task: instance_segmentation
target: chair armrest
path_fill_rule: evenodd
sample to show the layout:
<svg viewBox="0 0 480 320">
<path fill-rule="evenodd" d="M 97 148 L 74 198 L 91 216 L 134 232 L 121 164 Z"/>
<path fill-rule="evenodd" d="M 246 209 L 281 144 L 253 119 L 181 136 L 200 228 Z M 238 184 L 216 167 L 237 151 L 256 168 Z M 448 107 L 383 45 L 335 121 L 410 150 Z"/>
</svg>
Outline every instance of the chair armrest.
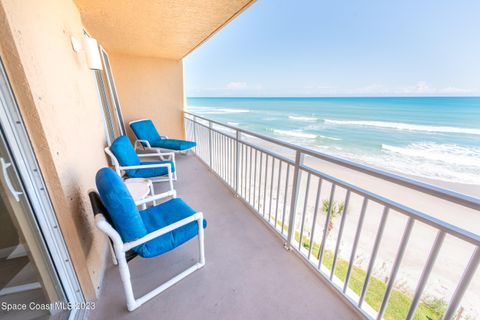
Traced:
<svg viewBox="0 0 480 320">
<path fill-rule="evenodd" d="M 171 171 L 171 164 L 169 163 L 159 163 L 157 164 L 147 164 L 143 165 L 125 166 L 120 166 L 119 169 L 124 170 L 145 169 L 162 167 L 167 167 L 169 174 Z"/>
<path fill-rule="evenodd" d="M 111 239 L 114 244 L 114 248 L 115 247 L 121 248 L 123 246 L 123 242 L 119 234 L 118 233 L 105 218 L 102 214 L 96 214 L 95 217 L 95 223 L 98 229 L 99 229 L 104 233 Z"/>
<path fill-rule="evenodd" d="M 134 203 L 138 206 L 151 202 L 165 198 L 170 197 L 176 197 L 176 192 L 175 190 L 171 190 L 167 192 L 165 192 L 157 195 L 151 196 L 137 201 Z"/>
<path fill-rule="evenodd" d="M 129 242 L 123 244 L 123 249 L 125 252 L 139 245 L 143 244 L 147 242 L 163 235 L 188 224 L 195 221 L 203 221 L 203 212 L 197 212 L 189 217 L 183 219 L 174 223 L 152 232 L 139 239 Z"/>
<path fill-rule="evenodd" d="M 160 152 L 157 152 L 153 153 L 146 153 L 138 154 L 138 157 L 142 158 L 143 157 L 154 157 L 158 156 L 162 161 L 169 160 L 174 161 L 175 155 L 173 152 L 166 152 L 164 153 Z M 169 159 L 166 159 L 167 158 Z"/>
<path fill-rule="evenodd" d="M 137 155 L 140 157 L 145 157 L 152 156 L 150 157 L 157 156 L 171 156 L 175 154 L 173 152 L 163 153 L 157 152 L 155 153 L 142 153 Z"/>
<path fill-rule="evenodd" d="M 166 167 L 167 169 L 168 180 L 170 187 L 170 192 L 173 192 L 175 198 L 176 196 L 176 192 L 174 189 L 173 184 L 174 176 L 172 172 L 172 167 L 171 163 L 160 163 L 156 164 L 151 164 L 141 165 L 131 166 L 119 167 L 118 169 L 119 171 L 138 169 L 146 169 L 153 168 Z M 175 163 L 173 159 L 172 161 Z"/>
</svg>

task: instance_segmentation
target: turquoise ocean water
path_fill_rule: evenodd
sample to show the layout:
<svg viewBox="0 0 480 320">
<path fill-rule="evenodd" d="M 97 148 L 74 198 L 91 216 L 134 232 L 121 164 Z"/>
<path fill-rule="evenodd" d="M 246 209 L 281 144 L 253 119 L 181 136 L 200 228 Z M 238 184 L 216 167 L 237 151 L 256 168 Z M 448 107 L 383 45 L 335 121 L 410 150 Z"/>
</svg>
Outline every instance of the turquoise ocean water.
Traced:
<svg viewBox="0 0 480 320">
<path fill-rule="evenodd" d="M 480 97 L 420 97 L 416 98 L 404 97 L 398 98 L 379 98 L 188 98 L 188 110 L 206 117 L 311 148 L 377 167 L 410 175 L 454 182 L 480 184 Z"/>
</svg>

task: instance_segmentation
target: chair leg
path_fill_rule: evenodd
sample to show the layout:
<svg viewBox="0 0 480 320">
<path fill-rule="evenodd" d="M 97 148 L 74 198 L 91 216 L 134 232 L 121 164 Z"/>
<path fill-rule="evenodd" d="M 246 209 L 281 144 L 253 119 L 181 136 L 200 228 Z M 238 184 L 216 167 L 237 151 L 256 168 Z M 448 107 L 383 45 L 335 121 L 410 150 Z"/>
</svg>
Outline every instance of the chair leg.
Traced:
<svg viewBox="0 0 480 320">
<path fill-rule="evenodd" d="M 198 234 L 199 254 L 199 264 L 202 266 L 204 266 L 206 261 L 205 260 L 204 237 L 203 218 L 196 221 L 198 221 Z"/>
<path fill-rule="evenodd" d="M 127 307 L 128 310 L 131 311 L 135 310 L 139 305 L 137 301 L 135 300 L 131 281 L 131 277 L 129 269 L 127 260 L 124 252 L 120 250 L 115 251 L 119 253 L 117 256 L 119 271 L 123 286 L 126 299 Z"/>
<path fill-rule="evenodd" d="M 112 245 L 109 240 L 110 253 L 111 252 L 112 261 L 115 266 L 119 264 L 118 263 L 114 249 Z"/>
<path fill-rule="evenodd" d="M 130 273 L 125 254 L 122 249 L 121 245 L 115 246 L 114 244 L 114 249 L 117 258 L 120 275 L 124 289 L 125 297 L 126 295 L 127 309 L 132 312 L 143 304 L 156 296 L 205 265 L 204 235 L 203 222 L 203 214 L 202 213 L 197 221 L 199 229 L 198 228 L 199 251 L 199 262 L 175 276 L 158 287 L 139 298 L 135 299 L 132 286 Z"/>
<path fill-rule="evenodd" d="M 173 190 L 174 189 L 173 184 L 172 177 L 172 173 L 173 172 L 169 171 L 168 175 L 170 190 Z"/>
<path fill-rule="evenodd" d="M 150 191 L 150 195 L 152 196 L 156 195 L 155 194 L 153 183 L 151 180 L 149 184 Z M 153 204 L 155 207 L 157 203 L 154 199 Z"/>
</svg>

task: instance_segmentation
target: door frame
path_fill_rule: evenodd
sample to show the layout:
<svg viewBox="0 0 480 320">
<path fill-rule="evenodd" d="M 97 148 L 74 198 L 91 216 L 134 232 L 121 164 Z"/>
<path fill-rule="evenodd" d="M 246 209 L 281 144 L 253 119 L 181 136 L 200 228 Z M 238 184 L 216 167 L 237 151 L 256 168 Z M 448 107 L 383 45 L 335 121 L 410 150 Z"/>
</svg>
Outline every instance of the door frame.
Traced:
<svg viewBox="0 0 480 320">
<path fill-rule="evenodd" d="M 73 265 L 50 198 L 25 126 L 3 64 L 0 58 L 0 123 L 2 127 L 5 139 L 19 175 L 40 230 L 47 247 L 65 296 L 71 307 L 84 303 L 85 299 Z M 69 318 L 72 319 L 77 318 L 80 310 L 72 307 Z"/>
</svg>

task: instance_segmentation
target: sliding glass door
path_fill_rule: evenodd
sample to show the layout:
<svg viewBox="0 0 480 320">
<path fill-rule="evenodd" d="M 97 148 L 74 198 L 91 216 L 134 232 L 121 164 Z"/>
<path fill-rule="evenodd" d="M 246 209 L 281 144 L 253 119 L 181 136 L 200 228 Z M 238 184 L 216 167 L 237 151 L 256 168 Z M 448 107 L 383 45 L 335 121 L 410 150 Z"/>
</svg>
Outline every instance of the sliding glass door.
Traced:
<svg viewBox="0 0 480 320">
<path fill-rule="evenodd" d="M 56 319 L 73 317 L 78 310 L 71 310 L 72 306 L 76 306 L 84 301 L 69 255 L 38 166 L 6 75 L 0 60 L 0 319 L 35 319 L 40 317 L 44 319 L 54 315 Z"/>
<path fill-rule="evenodd" d="M 40 306 L 59 301 L 66 300 L 49 257 L 48 252 L 36 222 L 24 188 L 23 188 L 13 159 L 10 154 L 2 131 L 0 142 L 0 167 L 1 171 L 0 196 L 0 302 L 6 307 L 2 307 L 2 319 L 32 319 L 50 314 L 49 310 L 42 310 Z M 25 311 L 22 305 L 26 305 Z"/>
</svg>

